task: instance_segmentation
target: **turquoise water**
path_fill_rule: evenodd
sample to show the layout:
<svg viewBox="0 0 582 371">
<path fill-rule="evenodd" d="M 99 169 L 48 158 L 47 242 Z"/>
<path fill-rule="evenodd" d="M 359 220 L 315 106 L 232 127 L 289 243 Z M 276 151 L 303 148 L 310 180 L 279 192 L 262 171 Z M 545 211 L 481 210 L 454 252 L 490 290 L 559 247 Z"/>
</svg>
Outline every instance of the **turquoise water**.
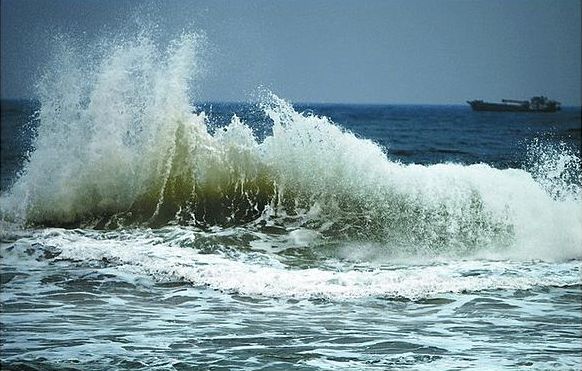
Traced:
<svg viewBox="0 0 582 371">
<path fill-rule="evenodd" d="M 195 367 L 225 369 L 330 369 L 352 367 L 358 369 L 483 368 L 577 369 L 580 358 L 580 260 L 556 262 L 464 258 L 417 261 L 361 258 L 353 259 L 326 256 L 318 251 L 320 246 L 298 248 L 285 236 L 278 237 L 276 245 L 287 243 L 293 246 L 279 252 L 269 251 L 264 240 L 230 229 L 207 234 L 179 226 L 159 230 L 112 232 L 49 230 L 39 230 L 2 244 L 2 355 L 5 366 L 27 365 L 42 368 L 187 369 Z M 252 247 L 259 240 L 264 248 Z"/>
</svg>

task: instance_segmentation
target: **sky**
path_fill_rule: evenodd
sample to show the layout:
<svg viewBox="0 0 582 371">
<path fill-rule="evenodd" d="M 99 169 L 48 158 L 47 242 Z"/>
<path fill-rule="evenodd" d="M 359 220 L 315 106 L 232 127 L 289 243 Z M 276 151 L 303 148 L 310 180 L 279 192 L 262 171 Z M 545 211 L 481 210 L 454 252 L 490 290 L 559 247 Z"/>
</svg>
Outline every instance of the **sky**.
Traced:
<svg viewBox="0 0 582 371">
<path fill-rule="evenodd" d="M 66 34 L 87 45 L 100 38 L 137 32 L 136 18 L 156 24 L 159 40 L 173 40 L 184 30 L 193 30 L 206 34 L 208 52 L 204 54 L 206 73 L 197 90 L 197 99 L 204 101 L 247 101 L 259 87 L 266 87 L 283 98 L 296 102 L 411 104 L 461 104 L 470 99 L 499 100 L 503 98 L 527 99 L 535 95 L 546 95 L 567 105 L 581 106 L 581 2 L 577 0 L 393 0 L 380 1 L 364 0 L 223 1 L 169 0 L 165 1 L 103 0 L 1 0 L 0 94 L 2 98 L 34 98 L 36 85 L 52 53 L 55 33 Z"/>
</svg>

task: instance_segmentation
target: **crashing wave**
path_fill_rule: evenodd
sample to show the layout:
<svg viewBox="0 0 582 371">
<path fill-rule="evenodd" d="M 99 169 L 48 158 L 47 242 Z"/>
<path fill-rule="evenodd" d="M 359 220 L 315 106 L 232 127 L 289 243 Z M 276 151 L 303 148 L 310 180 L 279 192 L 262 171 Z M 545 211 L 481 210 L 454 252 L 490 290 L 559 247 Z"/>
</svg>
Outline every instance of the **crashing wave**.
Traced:
<svg viewBox="0 0 582 371">
<path fill-rule="evenodd" d="M 66 43 L 39 85 L 41 106 L 38 116 L 39 124 L 35 147 L 20 177 L 0 201 L 3 219 L 38 226 L 113 228 L 141 225 L 157 227 L 169 224 L 194 225 L 199 227 L 248 225 L 258 228 L 295 226 L 316 230 L 326 238 L 344 237 L 377 241 L 403 248 L 436 251 L 440 249 L 463 251 L 478 247 L 533 246 L 544 248 L 559 246 L 575 256 L 582 241 L 582 217 L 579 185 L 543 181 L 544 169 L 554 167 L 541 163 L 534 174 L 520 169 L 499 170 L 484 164 L 467 166 L 456 164 L 406 165 L 390 160 L 382 149 L 372 141 L 359 138 L 336 125 L 329 118 L 295 111 L 291 104 L 270 93 L 262 100 L 261 108 L 273 122 L 272 134 L 260 141 L 254 136 L 251 123 L 246 123 L 234 115 L 229 125 L 210 134 L 206 114 L 191 105 L 190 86 L 196 79 L 204 40 L 196 34 L 184 34 L 162 52 L 147 35 L 115 45 L 102 52 L 98 64 L 88 66 L 82 63 L 79 52 Z M 575 155 L 559 156 L 560 162 L 578 163 Z"/>
</svg>

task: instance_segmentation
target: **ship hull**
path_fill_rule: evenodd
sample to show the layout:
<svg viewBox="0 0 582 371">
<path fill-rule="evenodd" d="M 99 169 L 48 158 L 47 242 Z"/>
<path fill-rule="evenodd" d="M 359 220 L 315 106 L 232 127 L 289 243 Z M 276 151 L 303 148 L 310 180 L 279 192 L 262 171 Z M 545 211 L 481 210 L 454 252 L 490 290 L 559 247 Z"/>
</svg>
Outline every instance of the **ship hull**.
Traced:
<svg viewBox="0 0 582 371">
<path fill-rule="evenodd" d="M 471 107 L 475 111 L 505 112 L 555 112 L 559 109 L 556 107 L 546 107 L 535 109 L 533 109 L 528 106 L 524 105 L 512 104 L 496 103 L 492 103 L 477 101 L 468 101 Z"/>
</svg>

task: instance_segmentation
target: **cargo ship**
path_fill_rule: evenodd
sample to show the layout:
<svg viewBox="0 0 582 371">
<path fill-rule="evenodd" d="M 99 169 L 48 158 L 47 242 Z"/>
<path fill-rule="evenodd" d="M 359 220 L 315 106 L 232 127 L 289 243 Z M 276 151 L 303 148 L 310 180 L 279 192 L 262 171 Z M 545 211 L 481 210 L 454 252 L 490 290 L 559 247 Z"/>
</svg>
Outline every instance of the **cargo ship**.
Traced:
<svg viewBox="0 0 582 371">
<path fill-rule="evenodd" d="M 502 103 L 493 103 L 485 102 L 482 100 L 478 100 L 466 101 L 474 111 L 484 111 L 507 112 L 555 112 L 560 110 L 560 103 L 543 96 L 537 96 L 532 98 L 528 101 L 524 100 L 502 99 Z"/>
</svg>

